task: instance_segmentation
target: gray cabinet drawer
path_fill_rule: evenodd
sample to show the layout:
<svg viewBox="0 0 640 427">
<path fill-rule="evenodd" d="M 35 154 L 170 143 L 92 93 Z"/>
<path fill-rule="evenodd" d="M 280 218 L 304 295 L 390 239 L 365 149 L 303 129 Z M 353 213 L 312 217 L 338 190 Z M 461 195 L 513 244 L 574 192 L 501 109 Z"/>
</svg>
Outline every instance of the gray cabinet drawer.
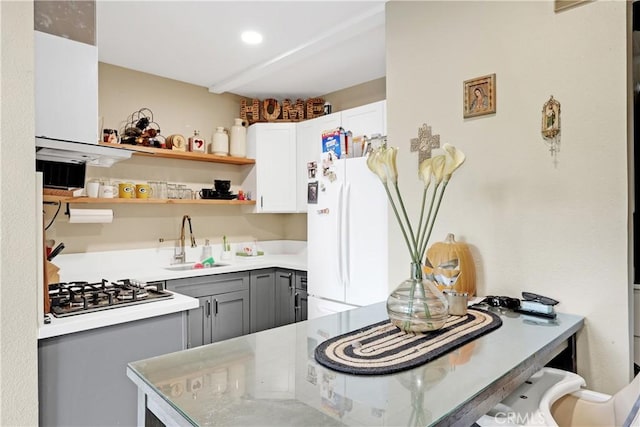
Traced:
<svg viewBox="0 0 640 427">
<path fill-rule="evenodd" d="M 249 274 L 246 272 L 240 272 L 236 273 L 229 273 L 214 275 L 189 278 L 171 280 L 167 281 L 167 289 L 189 296 L 197 298 L 215 294 L 240 291 L 249 290 Z"/>
</svg>

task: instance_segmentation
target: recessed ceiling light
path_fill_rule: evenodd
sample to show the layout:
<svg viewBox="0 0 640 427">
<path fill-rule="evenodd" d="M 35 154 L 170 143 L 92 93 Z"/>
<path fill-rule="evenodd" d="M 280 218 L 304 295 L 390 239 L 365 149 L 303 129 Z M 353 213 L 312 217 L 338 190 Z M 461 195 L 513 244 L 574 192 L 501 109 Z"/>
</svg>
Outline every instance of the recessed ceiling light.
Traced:
<svg viewBox="0 0 640 427">
<path fill-rule="evenodd" d="M 246 31 L 241 34 L 241 39 L 247 44 L 258 44 L 262 42 L 263 38 L 263 36 L 259 33 L 255 31 Z"/>
</svg>

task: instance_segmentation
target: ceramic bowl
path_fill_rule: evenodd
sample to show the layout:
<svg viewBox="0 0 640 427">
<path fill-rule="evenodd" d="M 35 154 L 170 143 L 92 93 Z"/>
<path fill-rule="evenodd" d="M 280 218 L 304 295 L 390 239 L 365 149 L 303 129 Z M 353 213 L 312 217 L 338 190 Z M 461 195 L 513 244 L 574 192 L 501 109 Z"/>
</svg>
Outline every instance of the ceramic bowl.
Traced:
<svg viewBox="0 0 640 427">
<path fill-rule="evenodd" d="M 228 193 L 230 189 L 230 180 L 214 180 L 214 186 L 216 190 L 220 193 Z"/>
</svg>

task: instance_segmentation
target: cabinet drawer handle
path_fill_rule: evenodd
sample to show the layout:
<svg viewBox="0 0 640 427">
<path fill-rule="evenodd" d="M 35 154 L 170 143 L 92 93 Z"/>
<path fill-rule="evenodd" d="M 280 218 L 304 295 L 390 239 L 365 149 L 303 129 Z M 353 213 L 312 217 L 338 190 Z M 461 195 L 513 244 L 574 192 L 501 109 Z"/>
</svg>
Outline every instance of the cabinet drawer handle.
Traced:
<svg viewBox="0 0 640 427">
<path fill-rule="evenodd" d="M 287 276 L 288 276 L 288 280 L 289 282 L 288 286 L 289 286 L 290 293 L 293 292 L 293 275 L 290 271 Z"/>
</svg>

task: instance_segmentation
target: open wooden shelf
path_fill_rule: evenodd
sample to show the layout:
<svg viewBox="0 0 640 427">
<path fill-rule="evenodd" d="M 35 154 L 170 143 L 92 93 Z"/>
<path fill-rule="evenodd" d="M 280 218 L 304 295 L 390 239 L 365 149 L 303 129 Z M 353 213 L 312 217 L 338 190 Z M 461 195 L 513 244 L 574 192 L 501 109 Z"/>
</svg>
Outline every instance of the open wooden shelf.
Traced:
<svg viewBox="0 0 640 427">
<path fill-rule="evenodd" d="M 133 151 L 135 155 L 147 156 L 151 157 L 197 161 L 238 165 L 248 165 L 255 164 L 255 159 L 226 156 L 218 156 L 210 154 L 191 152 L 185 152 L 159 148 L 141 146 L 124 144 L 114 144 L 101 142 L 100 145 L 108 147 L 128 150 Z"/>
<path fill-rule="evenodd" d="M 135 204 L 140 205 L 163 204 L 177 204 L 200 205 L 255 205 L 256 200 L 244 200 L 196 199 L 136 199 L 114 198 L 100 198 L 78 197 L 65 197 L 61 196 L 43 195 L 43 201 L 48 202 L 58 202 L 74 204 Z"/>
</svg>

